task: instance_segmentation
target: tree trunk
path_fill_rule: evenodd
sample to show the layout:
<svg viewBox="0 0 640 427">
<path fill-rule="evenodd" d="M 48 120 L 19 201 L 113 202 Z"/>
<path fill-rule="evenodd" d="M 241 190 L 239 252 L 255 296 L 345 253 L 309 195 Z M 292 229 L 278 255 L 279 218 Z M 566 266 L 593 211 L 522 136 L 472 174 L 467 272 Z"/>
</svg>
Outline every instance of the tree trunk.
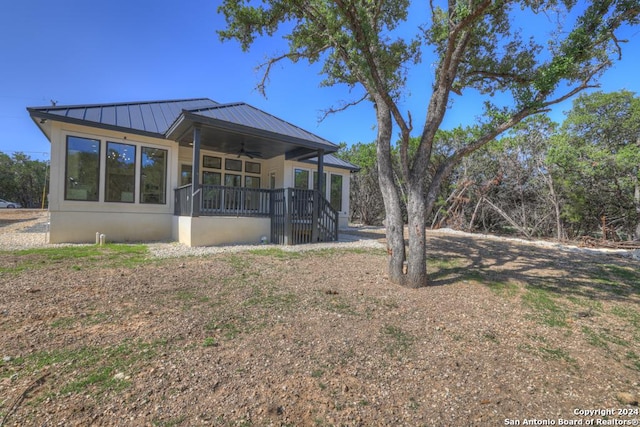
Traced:
<svg viewBox="0 0 640 427">
<path fill-rule="evenodd" d="M 636 217 L 636 226 L 634 240 L 640 240 L 640 183 L 636 174 L 634 178 L 634 203 L 637 216 Z"/>
<path fill-rule="evenodd" d="M 385 222 L 387 245 L 389 278 L 394 284 L 405 285 L 403 268 L 405 260 L 405 248 L 403 232 L 404 227 L 400 205 L 399 195 L 394 180 L 394 173 L 392 165 L 391 148 L 392 124 L 390 110 L 382 100 L 376 100 L 376 111 L 378 128 L 377 141 L 377 156 L 380 187 L 385 208 L 386 216 Z"/>
<path fill-rule="evenodd" d="M 427 269 L 426 235 L 425 234 L 426 229 L 425 202 L 423 184 L 412 182 L 409 186 L 407 209 L 408 217 L 408 239 L 409 247 L 407 272 L 402 285 L 406 287 L 415 288 L 423 287 L 428 284 Z"/>
</svg>

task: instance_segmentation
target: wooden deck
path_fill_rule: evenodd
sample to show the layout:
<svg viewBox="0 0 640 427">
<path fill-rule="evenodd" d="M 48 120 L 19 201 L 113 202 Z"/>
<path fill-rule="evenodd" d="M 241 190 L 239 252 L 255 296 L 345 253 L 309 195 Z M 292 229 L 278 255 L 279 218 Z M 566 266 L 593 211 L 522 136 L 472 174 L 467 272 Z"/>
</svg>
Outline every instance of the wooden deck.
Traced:
<svg viewBox="0 0 640 427">
<path fill-rule="evenodd" d="M 338 214 L 318 190 L 282 189 L 256 189 L 240 187 L 231 187 L 208 185 L 202 185 L 195 192 L 191 184 L 175 189 L 175 216 L 225 216 L 248 217 L 269 217 L 271 221 L 271 243 L 287 245 L 333 241 L 338 241 Z"/>
</svg>

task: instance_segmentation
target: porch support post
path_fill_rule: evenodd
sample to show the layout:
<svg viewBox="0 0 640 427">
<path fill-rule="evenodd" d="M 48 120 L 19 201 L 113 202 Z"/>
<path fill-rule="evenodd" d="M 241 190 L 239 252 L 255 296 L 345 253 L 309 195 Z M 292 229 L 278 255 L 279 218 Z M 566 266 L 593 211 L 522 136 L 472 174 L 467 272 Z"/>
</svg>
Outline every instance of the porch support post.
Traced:
<svg viewBox="0 0 640 427">
<path fill-rule="evenodd" d="M 200 162 L 201 129 L 199 125 L 194 125 L 193 132 L 193 150 L 192 165 L 192 186 L 191 209 L 191 217 L 200 217 L 200 211 L 201 189 L 199 176 Z"/>
<path fill-rule="evenodd" d="M 292 226 L 292 216 L 291 212 L 292 208 L 292 195 L 293 189 L 289 188 L 284 188 L 284 203 L 283 207 L 284 219 L 284 245 L 293 245 Z"/>
<path fill-rule="evenodd" d="M 312 223 L 311 238 L 314 243 L 318 241 L 319 233 L 320 202 L 319 197 L 325 197 L 325 193 L 323 192 L 323 188 L 326 184 L 324 178 L 324 150 L 320 149 L 318 151 L 318 161 L 317 172 L 318 176 L 316 186 L 317 192 L 313 192 L 313 205 L 314 207 L 312 217 Z"/>
<path fill-rule="evenodd" d="M 318 164 L 317 169 L 318 177 L 316 185 L 317 190 L 325 197 L 325 195 L 323 192 L 323 184 L 327 184 L 322 182 L 325 180 L 323 179 L 324 169 L 324 150 L 320 149 L 319 151 L 318 149 Z"/>
</svg>

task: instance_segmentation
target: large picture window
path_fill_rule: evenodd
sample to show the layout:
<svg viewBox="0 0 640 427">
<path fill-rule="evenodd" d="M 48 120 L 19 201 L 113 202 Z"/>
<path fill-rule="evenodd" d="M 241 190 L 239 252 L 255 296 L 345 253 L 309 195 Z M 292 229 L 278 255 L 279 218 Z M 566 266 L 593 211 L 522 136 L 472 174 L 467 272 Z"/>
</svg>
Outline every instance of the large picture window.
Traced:
<svg viewBox="0 0 640 427">
<path fill-rule="evenodd" d="M 167 160 L 168 154 L 167 150 L 145 147 L 141 147 L 141 154 L 140 203 L 159 204 L 166 204 L 166 188 Z"/>
<path fill-rule="evenodd" d="M 106 192 L 105 199 L 108 202 L 125 202 L 134 203 L 135 179 L 135 169 L 136 147 L 132 145 L 112 142 L 107 142 L 106 175 L 106 184 L 105 188 Z"/>
<path fill-rule="evenodd" d="M 67 136 L 66 164 L 65 187 L 65 200 L 93 201 L 98 201 L 99 195 L 100 165 L 100 141 L 72 136 Z"/>
<path fill-rule="evenodd" d="M 331 174 L 331 185 L 330 202 L 333 208 L 337 211 L 342 211 L 342 175 L 337 175 Z"/>
</svg>

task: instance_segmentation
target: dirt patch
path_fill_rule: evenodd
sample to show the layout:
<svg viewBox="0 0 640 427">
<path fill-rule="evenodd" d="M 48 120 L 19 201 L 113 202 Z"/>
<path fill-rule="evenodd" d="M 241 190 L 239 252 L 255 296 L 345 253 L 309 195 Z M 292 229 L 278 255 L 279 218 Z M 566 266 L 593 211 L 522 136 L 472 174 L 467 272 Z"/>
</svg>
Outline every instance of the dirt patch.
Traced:
<svg viewBox="0 0 640 427">
<path fill-rule="evenodd" d="M 636 264 L 615 254 L 578 253 L 469 236 L 429 234 L 431 287 L 415 290 L 401 289 L 386 280 L 384 251 L 328 249 L 295 254 L 272 249 L 197 257 L 154 260 L 139 246 L 59 248 L 41 253 L 0 252 L 0 419 L 7 425 L 396 425 L 505 425 L 505 419 L 599 419 L 603 416 L 577 416 L 573 411 L 609 408 L 638 408 L 621 403 L 621 392 L 635 400 L 640 392 L 640 278 Z"/>
</svg>

